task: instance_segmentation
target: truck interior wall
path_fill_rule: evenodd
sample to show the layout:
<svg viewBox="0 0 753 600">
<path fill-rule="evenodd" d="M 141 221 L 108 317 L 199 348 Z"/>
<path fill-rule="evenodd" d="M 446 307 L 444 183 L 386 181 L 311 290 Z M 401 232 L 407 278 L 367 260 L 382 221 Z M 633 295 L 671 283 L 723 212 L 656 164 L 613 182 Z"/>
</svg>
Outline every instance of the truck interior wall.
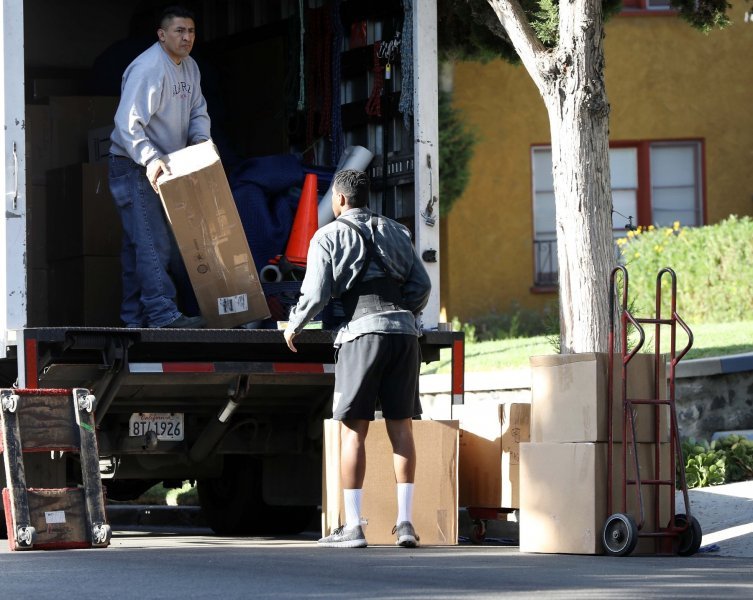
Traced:
<svg viewBox="0 0 753 600">
<path fill-rule="evenodd" d="M 28 326 L 62 325 L 119 326 L 117 298 L 119 294 L 118 252 L 110 245 L 76 252 L 61 252 L 59 227 L 78 221 L 74 231 L 97 227 L 107 230 L 114 239 L 121 234 L 116 212 L 110 209 L 95 223 L 87 223 L 86 217 L 95 203 L 110 203 L 106 164 L 94 151 L 107 146 L 103 137 L 92 151 L 92 138 L 112 124 L 122 71 L 131 59 L 157 39 L 152 25 L 145 27 L 142 15 L 165 2 L 136 0 L 119 2 L 24 0 L 28 219 Z M 185 0 L 196 13 L 198 34 L 193 54 L 202 69 L 202 86 L 213 122 L 213 134 L 227 170 L 249 158 L 289 153 L 303 153 L 303 161 L 332 169 L 335 161 L 325 132 L 312 147 L 305 136 L 311 112 L 296 110 L 299 54 L 297 1 Z M 399 98 L 400 64 L 393 65 L 387 113 L 378 118 L 365 114 L 364 107 L 373 87 L 373 40 L 394 38 L 403 17 L 399 0 L 345 0 L 342 5 L 343 20 L 366 23 L 366 46 L 342 54 L 342 90 L 344 143 L 366 146 L 376 154 L 372 164 L 372 207 L 414 228 L 413 135 L 395 108 Z M 386 163 L 399 165 L 401 176 L 387 177 Z M 51 219 L 51 213 L 68 215 L 65 223 Z M 304 4 L 318 7 L 324 3 L 316 0 Z M 349 44 L 349 26 L 343 34 Z"/>
</svg>

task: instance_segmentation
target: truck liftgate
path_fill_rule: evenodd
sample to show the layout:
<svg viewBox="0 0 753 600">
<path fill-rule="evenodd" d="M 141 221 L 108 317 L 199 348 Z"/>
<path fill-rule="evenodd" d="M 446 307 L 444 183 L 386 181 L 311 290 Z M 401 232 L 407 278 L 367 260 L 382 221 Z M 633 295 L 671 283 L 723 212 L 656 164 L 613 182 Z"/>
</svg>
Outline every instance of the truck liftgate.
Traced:
<svg viewBox="0 0 753 600">
<path fill-rule="evenodd" d="M 64 327 L 21 329 L 16 352 L 0 362 L 0 386 L 27 388 L 86 388 L 97 398 L 94 419 L 99 449 L 99 465 L 108 499 L 131 500 L 161 480 L 167 487 L 195 479 L 203 511 L 211 528 L 222 535 L 256 535 L 300 532 L 314 517 L 321 500 L 322 420 L 331 416 L 335 356 L 332 331 L 305 329 L 295 341 L 299 351 L 291 354 L 279 330 L 190 330 Z M 420 337 L 423 362 L 438 361 L 441 348 L 452 350 L 453 404 L 463 402 L 463 333 L 431 331 Z M 76 485 L 77 464 L 67 465 L 65 485 Z"/>
</svg>

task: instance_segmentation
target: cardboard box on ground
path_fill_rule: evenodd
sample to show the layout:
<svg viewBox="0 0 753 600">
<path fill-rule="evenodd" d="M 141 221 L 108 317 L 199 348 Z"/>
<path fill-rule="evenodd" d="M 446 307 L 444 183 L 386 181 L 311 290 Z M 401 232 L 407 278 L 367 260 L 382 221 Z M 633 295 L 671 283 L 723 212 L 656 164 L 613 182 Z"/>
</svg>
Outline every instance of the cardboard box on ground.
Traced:
<svg viewBox="0 0 753 600">
<path fill-rule="evenodd" d="M 269 311 L 248 244 L 225 173 L 213 143 L 209 141 L 170 154 L 164 159 L 172 174 L 159 178 L 159 189 L 163 205 L 175 236 L 203 316 L 209 328 L 230 328 L 269 317 Z"/>
<path fill-rule="evenodd" d="M 535 356 L 530 358 L 532 403 L 531 442 L 608 442 L 607 401 L 608 353 L 584 353 L 579 354 Z M 635 354 L 627 368 L 627 394 L 630 399 L 649 399 L 655 397 L 656 364 L 653 354 Z M 669 441 L 669 407 L 663 404 L 658 408 L 661 418 L 661 432 L 654 432 L 655 406 L 635 405 L 633 409 L 636 423 L 636 438 L 637 442 Z M 620 383 L 621 373 L 620 360 L 618 356 L 613 369 L 614 384 L 613 409 L 613 440 L 622 441 L 623 405 Z M 658 398 L 667 399 L 665 360 L 659 362 Z"/>
<path fill-rule="evenodd" d="M 521 444 L 520 497 L 521 501 L 520 528 L 520 548 L 522 552 L 545 553 L 603 554 L 601 538 L 602 529 L 608 516 L 617 512 L 630 514 L 639 524 L 640 510 L 634 485 L 627 485 L 627 511 L 622 508 L 622 444 L 614 444 L 613 469 L 613 507 L 607 507 L 608 468 L 606 443 L 533 443 Z M 642 532 L 651 532 L 669 525 L 671 497 L 674 493 L 674 487 L 642 485 L 645 523 Z M 637 446 L 641 480 L 654 479 L 655 444 L 641 442 Z M 661 479 L 670 479 L 670 444 L 663 442 L 660 446 Z M 655 541 L 649 538 L 640 538 L 634 554 L 653 554 L 657 552 Z M 628 479 L 635 479 L 632 445 L 628 447 Z M 658 489 L 659 523 L 655 521 L 656 494 Z"/>
<path fill-rule="evenodd" d="M 498 403 L 490 401 L 481 401 L 469 404 L 453 406 L 453 418 L 458 420 L 460 429 L 459 450 L 459 505 L 467 507 L 519 508 L 519 450 L 521 442 L 527 442 L 530 438 L 530 403 Z"/>
<path fill-rule="evenodd" d="M 417 466 L 413 512 L 413 522 L 422 545 L 456 545 L 458 537 L 458 483 L 457 479 L 458 455 L 458 421 L 417 420 L 412 423 L 417 456 Z M 369 545 L 394 545 L 396 539 L 392 532 L 397 515 L 397 500 L 392 451 L 384 420 L 378 419 L 371 423 L 366 440 L 367 467 L 363 490 L 362 517 L 369 521 L 364 530 Z M 324 420 L 322 527 L 323 535 L 328 535 L 345 521 L 340 471 L 340 421 Z"/>
</svg>

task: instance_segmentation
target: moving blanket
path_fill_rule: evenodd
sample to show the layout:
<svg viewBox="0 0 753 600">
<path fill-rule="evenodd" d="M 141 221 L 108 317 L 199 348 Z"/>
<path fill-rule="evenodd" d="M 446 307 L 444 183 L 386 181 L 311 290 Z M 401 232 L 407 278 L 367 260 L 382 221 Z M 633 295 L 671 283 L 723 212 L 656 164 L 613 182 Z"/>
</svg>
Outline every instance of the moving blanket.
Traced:
<svg viewBox="0 0 753 600">
<path fill-rule="evenodd" d="M 229 182 L 255 264 L 260 269 L 276 256 L 283 254 L 294 219 L 304 178 L 304 171 L 299 157 L 293 154 L 285 154 L 251 158 L 244 161 L 229 175 Z"/>
</svg>

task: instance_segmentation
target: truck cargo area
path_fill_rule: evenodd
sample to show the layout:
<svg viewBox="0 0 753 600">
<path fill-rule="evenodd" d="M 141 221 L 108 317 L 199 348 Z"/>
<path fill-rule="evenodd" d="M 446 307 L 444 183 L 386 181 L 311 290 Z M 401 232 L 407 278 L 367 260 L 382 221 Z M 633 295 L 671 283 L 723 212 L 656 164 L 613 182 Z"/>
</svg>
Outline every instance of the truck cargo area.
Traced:
<svg viewBox="0 0 753 600">
<path fill-rule="evenodd" d="M 120 223 L 108 189 L 107 154 L 122 71 L 132 59 L 156 40 L 155 25 L 143 20 L 165 2 L 123 2 L 26 0 L 5 8 L 2 20 L 6 46 L 24 50 L 5 54 L 5 146 L 15 150 L 16 179 L 5 177 L 6 197 L 15 197 L 4 221 L 7 257 L 2 290 L 7 299 L 1 320 L 0 385 L 30 388 L 88 388 L 97 398 L 95 414 L 102 476 L 110 500 L 132 500 L 156 482 L 197 481 L 201 505 L 213 530 L 225 534 L 294 532 L 309 523 L 322 500 L 322 422 L 331 416 L 335 356 L 332 330 L 307 328 L 296 341 L 298 354 L 290 352 L 275 325 L 296 298 L 288 293 L 268 297 L 274 316 L 260 328 L 186 330 L 123 328 L 120 319 Z M 213 132 L 259 271 L 283 247 L 305 172 L 319 174 L 318 194 L 322 196 L 345 148 L 358 147 L 370 150 L 371 208 L 408 226 L 433 283 L 432 294 L 421 320 L 425 332 L 420 341 L 424 362 L 438 360 L 441 348 L 453 348 L 454 401 L 462 400 L 462 335 L 440 324 L 438 190 L 436 2 L 415 0 L 407 17 L 399 0 L 283 1 L 204 0 L 184 3 L 195 11 L 198 36 L 192 55 L 199 64 Z M 264 160 L 292 163 L 296 174 L 276 196 L 259 199 L 263 184 L 247 180 L 245 168 Z M 73 457 L 34 457 L 29 482 L 71 484 Z"/>
</svg>

